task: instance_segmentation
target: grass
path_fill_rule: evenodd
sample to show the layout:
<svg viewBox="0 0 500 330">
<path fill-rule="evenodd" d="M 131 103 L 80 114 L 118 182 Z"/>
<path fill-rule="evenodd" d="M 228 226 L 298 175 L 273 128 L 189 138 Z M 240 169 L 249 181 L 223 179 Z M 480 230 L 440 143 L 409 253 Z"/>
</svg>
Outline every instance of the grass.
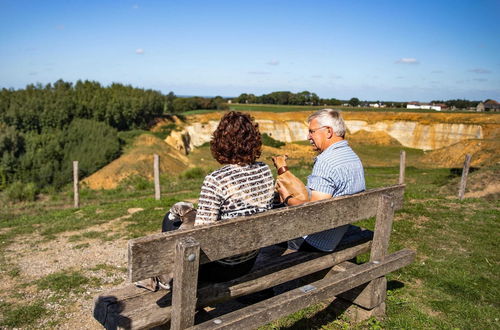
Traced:
<svg viewBox="0 0 500 330">
<path fill-rule="evenodd" d="M 63 293 L 74 292 L 81 293 L 86 285 L 96 285 L 100 284 L 100 280 L 96 278 L 89 278 L 83 275 L 79 272 L 74 271 L 72 272 L 64 272 L 54 273 L 42 278 L 36 282 L 37 287 L 39 290 L 43 290 L 47 289 L 54 292 Z"/>
<path fill-rule="evenodd" d="M 416 262 L 388 276 L 387 316 L 380 320 L 372 319 L 360 324 L 352 324 L 346 316 L 336 317 L 331 305 L 318 304 L 266 325 L 263 329 L 426 329 L 430 328 L 491 329 L 500 328 L 500 290 L 500 262 L 498 234 L 500 230 L 500 204 L 498 200 L 468 199 L 460 201 L 449 194 L 443 188 L 456 186 L 460 174 L 452 169 L 436 169 L 411 166 L 406 169 L 406 186 L 404 208 L 396 213 L 391 238 L 390 253 L 406 247 L 417 251 Z M 18 282 L 13 294 L 11 289 L 0 289 L 0 328 L 28 328 L 40 325 L 48 329 L 50 321 L 62 321 L 65 316 L 55 316 L 51 304 L 58 303 L 73 304 L 74 295 L 82 295 L 88 289 L 102 290 L 101 286 L 112 286 L 114 282 L 104 282 L 91 272 L 108 276 L 123 275 L 124 269 L 101 263 L 90 269 L 73 269 L 60 271 L 32 281 L 12 259 L 7 257 L 12 251 L 12 244 L 20 240 L 30 240 L 35 247 L 39 240 L 51 241 L 67 233 L 71 248 L 82 249 L 109 240 L 139 237 L 159 231 L 161 219 L 170 206 L 177 201 L 197 198 L 204 175 L 218 166 L 210 157 L 209 149 L 205 147 L 195 151 L 192 156 L 201 167 L 185 172 L 182 177 L 163 176 L 161 180 L 163 194 L 160 201 L 153 200 L 153 186 L 141 179 L 131 180 L 117 189 L 109 191 L 83 191 L 81 209 L 69 208 L 72 201 L 66 191 L 37 202 L 20 203 L 0 210 L 0 280 Z M 361 146 L 353 147 L 364 161 L 367 187 L 372 188 L 394 184 L 398 181 L 399 169 L 397 165 L 400 147 Z M 311 170 L 311 161 L 305 160 L 293 164 L 290 170 L 304 181 Z M 419 150 L 407 149 L 407 162 L 414 165 L 421 154 Z M 122 226 L 101 228 L 112 220 L 121 217 Z M 59 296 L 59 302 L 48 299 L 42 294 L 47 291 Z M 128 215 L 129 208 L 143 208 L 141 212 Z M 361 224 L 371 229 L 374 221 L 365 221 Z M 479 169 L 470 176 L 489 169 Z"/>
<path fill-rule="evenodd" d="M 5 327 L 14 328 L 27 327 L 35 324 L 40 318 L 48 316 L 49 314 L 48 310 L 44 306 L 44 301 L 37 301 L 32 303 L 26 304 L 7 304 L 0 302 L 0 309 L 2 312 L 2 318 L 0 321 L 0 325 Z"/>
</svg>

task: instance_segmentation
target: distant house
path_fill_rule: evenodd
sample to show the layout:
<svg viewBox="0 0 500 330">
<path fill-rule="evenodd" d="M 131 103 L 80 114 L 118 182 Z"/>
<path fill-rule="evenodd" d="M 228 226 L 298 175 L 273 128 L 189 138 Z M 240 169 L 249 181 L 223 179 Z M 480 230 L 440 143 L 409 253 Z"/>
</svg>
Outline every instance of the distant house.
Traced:
<svg viewBox="0 0 500 330">
<path fill-rule="evenodd" d="M 476 110 L 478 112 L 500 112 L 500 103 L 494 100 L 486 100 L 485 102 L 481 102 L 477 105 Z"/>
<path fill-rule="evenodd" d="M 442 105 L 440 104 L 429 104 L 417 102 L 413 101 L 414 102 L 409 102 L 407 105 L 407 109 L 425 109 L 430 110 L 430 109 L 438 111 L 441 111 L 442 109 Z"/>
</svg>

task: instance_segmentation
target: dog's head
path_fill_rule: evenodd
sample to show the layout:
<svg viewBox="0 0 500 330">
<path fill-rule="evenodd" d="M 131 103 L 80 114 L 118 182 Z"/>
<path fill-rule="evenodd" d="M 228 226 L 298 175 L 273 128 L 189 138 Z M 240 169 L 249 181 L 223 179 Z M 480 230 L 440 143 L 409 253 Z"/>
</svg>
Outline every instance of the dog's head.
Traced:
<svg viewBox="0 0 500 330">
<path fill-rule="evenodd" d="M 286 160 L 287 162 L 288 156 L 286 155 L 278 155 L 280 156 L 276 156 L 272 157 L 273 162 L 276 168 L 279 169 L 279 168 L 287 165 Z"/>
</svg>

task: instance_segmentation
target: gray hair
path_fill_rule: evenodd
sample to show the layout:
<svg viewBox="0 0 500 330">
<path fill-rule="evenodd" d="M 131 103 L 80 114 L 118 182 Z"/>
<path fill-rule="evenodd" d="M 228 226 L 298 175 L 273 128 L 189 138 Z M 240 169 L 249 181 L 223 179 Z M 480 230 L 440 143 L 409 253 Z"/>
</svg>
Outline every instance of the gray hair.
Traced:
<svg viewBox="0 0 500 330">
<path fill-rule="evenodd" d="M 329 109 L 322 109 L 317 111 L 308 117 L 307 121 L 309 124 L 312 120 L 317 119 L 318 123 L 323 126 L 331 127 L 337 136 L 344 138 L 346 131 L 346 127 L 339 110 Z"/>
</svg>

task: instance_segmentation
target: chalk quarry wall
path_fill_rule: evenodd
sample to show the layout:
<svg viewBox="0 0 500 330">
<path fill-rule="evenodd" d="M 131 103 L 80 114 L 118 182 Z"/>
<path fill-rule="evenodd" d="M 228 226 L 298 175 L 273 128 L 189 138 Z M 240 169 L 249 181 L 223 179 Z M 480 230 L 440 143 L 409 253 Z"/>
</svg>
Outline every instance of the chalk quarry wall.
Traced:
<svg viewBox="0 0 500 330">
<path fill-rule="evenodd" d="M 500 125 L 500 116 L 482 115 L 482 118 L 475 114 L 436 114 L 423 113 L 419 114 L 411 113 L 343 113 L 349 133 L 353 134 L 361 131 L 372 132 L 383 132 L 399 142 L 402 146 L 425 150 L 432 150 L 446 147 L 465 140 L 498 137 Z M 308 112 L 286 113 L 252 113 L 262 133 L 266 133 L 275 139 L 286 142 L 302 141 L 307 139 L 307 124 L 305 120 L 308 116 Z M 221 114 L 211 114 L 191 116 L 188 122 L 181 131 L 174 132 L 166 139 L 167 143 L 187 153 L 194 148 L 210 141 L 211 134 L 217 127 Z"/>
</svg>

